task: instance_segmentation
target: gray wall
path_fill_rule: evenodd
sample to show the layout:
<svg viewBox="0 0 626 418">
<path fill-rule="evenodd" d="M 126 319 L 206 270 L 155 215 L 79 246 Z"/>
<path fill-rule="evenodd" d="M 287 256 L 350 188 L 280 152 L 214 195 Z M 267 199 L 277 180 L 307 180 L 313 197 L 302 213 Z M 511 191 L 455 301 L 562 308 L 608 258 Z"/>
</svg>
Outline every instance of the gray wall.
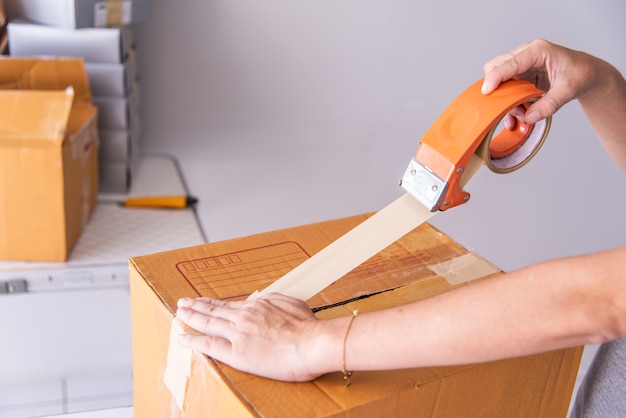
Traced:
<svg viewBox="0 0 626 418">
<path fill-rule="evenodd" d="M 463 88 L 482 77 L 483 62 L 524 42 L 540 37 L 601 56 L 626 73 L 626 54 L 624 50 L 626 5 L 622 0 L 546 0 L 461 2 L 341 0 L 319 1 L 154 0 L 152 20 L 139 26 L 137 34 L 141 73 L 144 144 L 145 152 L 165 152 L 177 157 L 192 193 L 201 198 L 198 211 L 204 229 L 212 241 L 380 209 L 401 193 L 397 184 L 424 131 Z M 577 103 L 571 103 L 555 117 L 547 144 L 529 165 L 510 175 L 496 175 L 484 168 L 467 188 L 473 195 L 470 204 L 436 215 L 433 223 L 465 245 L 507 270 L 548 258 L 592 251 L 626 242 L 626 223 L 621 217 L 626 201 L 626 176 L 614 166 L 601 147 Z"/>
</svg>

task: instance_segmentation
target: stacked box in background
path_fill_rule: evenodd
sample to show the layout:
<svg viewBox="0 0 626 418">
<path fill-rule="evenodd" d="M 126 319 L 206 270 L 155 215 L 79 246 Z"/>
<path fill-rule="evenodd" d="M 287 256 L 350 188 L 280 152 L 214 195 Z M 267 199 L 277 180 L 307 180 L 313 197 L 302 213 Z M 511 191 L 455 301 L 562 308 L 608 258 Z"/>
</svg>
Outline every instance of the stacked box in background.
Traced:
<svg viewBox="0 0 626 418">
<path fill-rule="evenodd" d="M 140 159 L 141 138 L 139 114 L 139 74 L 136 63 L 136 46 L 133 36 L 133 23 L 143 20 L 148 16 L 150 0 L 121 1 L 69 0 L 9 0 L 7 4 L 9 52 L 10 56 L 27 57 L 53 56 L 58 57 L 76 57 L 84 59 L 94 104 L 98 109 L 98 114 L 100 193 L 125 193 L 129 190 L 133 176 Z"/>
</svg>

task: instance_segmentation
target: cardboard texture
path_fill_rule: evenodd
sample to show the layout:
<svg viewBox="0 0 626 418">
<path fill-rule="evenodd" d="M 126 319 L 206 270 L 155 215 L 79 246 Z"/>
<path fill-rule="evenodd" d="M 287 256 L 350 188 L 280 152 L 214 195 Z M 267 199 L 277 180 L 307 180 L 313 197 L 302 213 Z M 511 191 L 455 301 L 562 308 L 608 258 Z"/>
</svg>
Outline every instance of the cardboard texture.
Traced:
<svg viewBox="0 0 626 418">
<path fill-rule="evenodd" d="M 70 29 L 93 27 L 104 27 L 126 25 L 138 22 L 144 21 L 149 17 L 151 0 L 25 0 L 11 0 L 8 5 L 7 11 L 10 18 L 21 18 L 31 20 L 38 23 Z"/>
<path fill-rule="evenodd" d="M 0 259 L 47 261 L 65 261 L 77 240 L 95 205 L 98 184 L 97 163 L 97 139 L 96 126 L 97 110 L 93 105 L 84 66 L 80 60 L 71 59 L 53 60 L 19 59 L 7 58 L 0 59 Z"/>
<path fill-rule="evenodd" d="M 86 62 L 99 63 L 123 63 L 132 48 L 132 29 L 128 26 L 117 28 L 87 28 L 72 30 L 36 24 L 29 22 L 16 20 L 12 20 L 7 24 L 9 39 L 9 51 L 12 56 L 21 57 L 34 57 L 47 56 L 83 58 Z"/>
<path fill-rule="evenodd" d="M 227 299 L 244 299 L 253 291 L 262 289 L 363 221 L 367 214 L 156 254 L 134 257 L 130 260 L 131 304 L 133 334 L 134 412 L 136 417 L 382 417 L 509 417 L 513 416 L 552 417 L 566 415 L 576 377 L 582 349 L 578 348 L 482 364 L 375 372 L 356 372 L 349 388 L 344 388 L 341 373 L 332 373 L 307 383 L 289 383 L 274 381 L 240 372 L 194 351 L 186 367 L 167 367 L 170 347 L 170 334 L 177 300 L 181 297 L 211 296 Z M 426 298 L 469 283 L 457 279 L 459 275 L 474 274 L 469 261 L 473 255 L 428 224 L 423 224 L 312 298 L 308 302 L 320 319 L 349 315 L 354 308 L 366 312 Z M 452 285 L 429 267 L 445 265 L 448 272 L 455 265 L 454 260 L 463 256 L 463 272 L 455 272 L 457 285 Z M 169 382 L 182 382 L 178 389 L 164 383 L 165 370 L 178 376 L 168 376 Z M 174 393 L 181 394 L 178 408 Z"/>
</svg>

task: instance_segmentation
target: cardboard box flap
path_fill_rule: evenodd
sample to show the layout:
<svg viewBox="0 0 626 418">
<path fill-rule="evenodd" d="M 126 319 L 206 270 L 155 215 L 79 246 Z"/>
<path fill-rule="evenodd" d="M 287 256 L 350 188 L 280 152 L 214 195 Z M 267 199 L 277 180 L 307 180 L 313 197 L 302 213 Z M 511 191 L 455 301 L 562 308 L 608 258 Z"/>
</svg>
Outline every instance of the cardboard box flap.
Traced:
<svg viewBox="0 0 626 418">
<path fill-rule="evenodd" d="M 62 91 L 31 91 L 9 90 L 0 91 L 0 139 L 3 145 L 22 146 L 24 141 L 28 141 L 28 146 L 59 144 L 63 142 L 66 132 L 73 101 L 73 91 L 71 87 Z"/>
<path fill-rule="evenodd" d="M 46 59 L 5 57 L 0 59 L 0 89 L 35 90 L 63 90 L 70 86 L 74 89 L 75 104 L 92 104 L 91 93 L 83 60 L 70 58 Z"/>
</svg>

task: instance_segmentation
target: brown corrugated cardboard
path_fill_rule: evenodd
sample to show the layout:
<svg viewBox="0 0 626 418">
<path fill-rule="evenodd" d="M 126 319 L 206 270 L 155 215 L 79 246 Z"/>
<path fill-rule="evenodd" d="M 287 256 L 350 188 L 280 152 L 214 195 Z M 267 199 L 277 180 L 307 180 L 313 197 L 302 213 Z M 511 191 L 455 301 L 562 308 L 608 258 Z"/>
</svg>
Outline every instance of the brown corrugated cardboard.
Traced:
<svg viewBox="0 0 626 418">
<path fill-rule="evenodd" d="M 100 27 L 126 25 L 146 20 L 150 12 L 151 0 L 134 0 L 130 1 L 112 0 L 12 0 L 8 5 L 8 13 L 11 18 L 22 18 L 43 24 L 71 29 L 89 27 Z"/>
<path fill-rule="evenodd" d="M 78 238 L 92 211 L 96 198 L 98 181 L 97 172 L 97 143 L 96 124 L 97 110 L 92 104 L 86 75 L 82 61 L 73 59 L 46 60 L 5 58 L 0 60 L 0 259 L 51 261 L 65 261 Z"/>
<path fill-rule="evenodd" d="M 256 290 L 260 290 L 364 220 L 368 215 L 356 216 L 130 259 L 131 305 L 133 327 L 134 411 L 136 417 L 362 417 L 504 417 L 517 416 L 550 417 L 566 415 L 577 372 L 582 349 L 578 348 L 482 364 L 376 372 L 359 372 L 354 374 L 349 388 L 344 388 L 341 373 L 328 374 L 308 383 L 289 383 L 274 381 L 240 372 L 198 353 L 192 353 L 188 380 L 184 369 L 173 368 L 177 382 L 187 382 L 177 388 L 164 384 L 173 317 L 179 297 L 213 296 L 228 299 L 243 299 Z M 459 279 L 459 275 L 470 274 L 472 256 L 483 269 L 484 262 L 429 225 L 425 223 L 308 301 L 320 319 L 350 315 L 353 309 L 370 311 L 426 298 L 458 286 L 471 285 Z M 456 272 L 454 286 L 430 268 L 445 265 L 450 268 L 459 257 L 463 257 L 463 272 Z M 172 395 L 182 389 L 182 411 Z"/>
</svg>

